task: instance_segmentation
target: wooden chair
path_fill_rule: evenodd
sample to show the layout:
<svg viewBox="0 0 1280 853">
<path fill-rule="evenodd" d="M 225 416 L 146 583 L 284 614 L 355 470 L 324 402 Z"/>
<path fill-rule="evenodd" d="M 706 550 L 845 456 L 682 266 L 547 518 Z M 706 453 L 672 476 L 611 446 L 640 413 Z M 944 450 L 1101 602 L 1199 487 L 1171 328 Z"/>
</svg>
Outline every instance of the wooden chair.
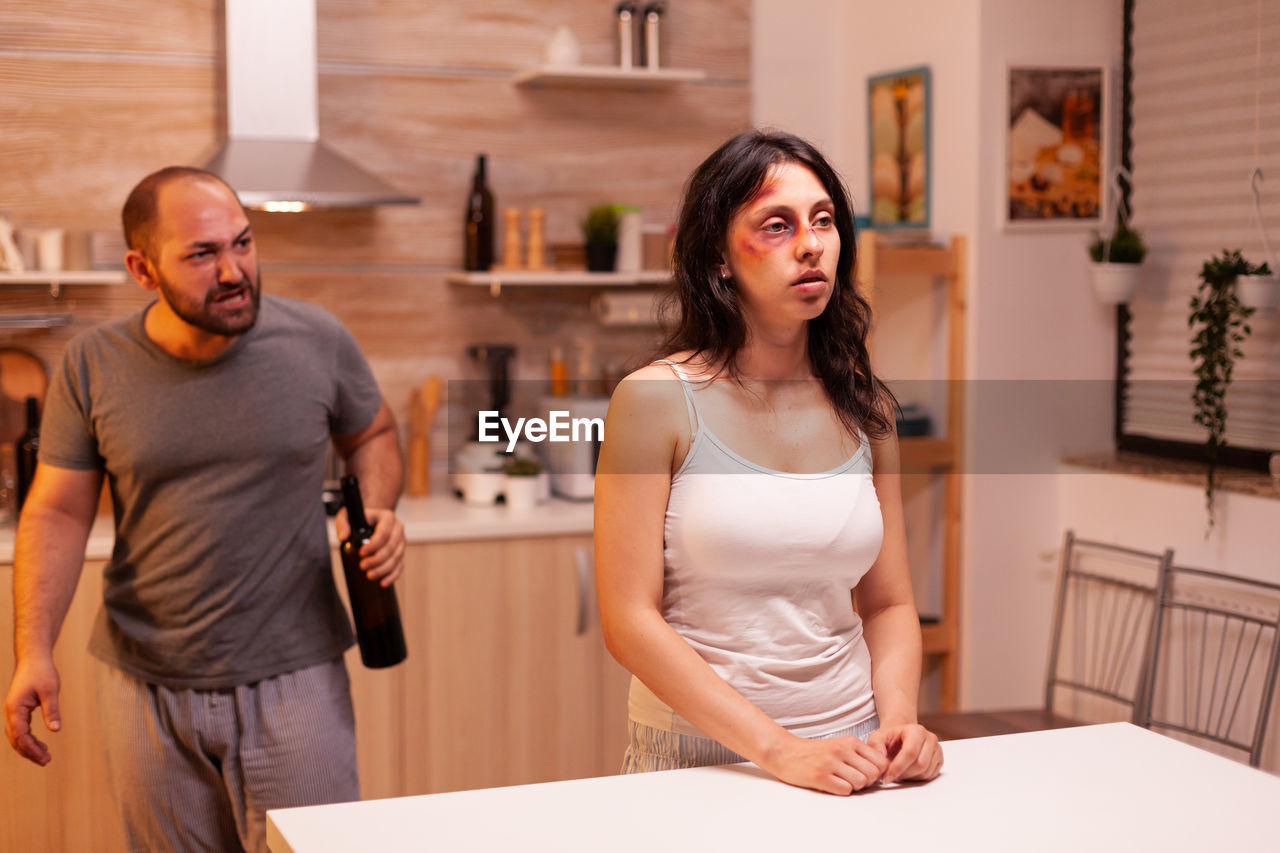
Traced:
<svg viewBox="0 0 1280 853">
<path fill-rule="evenodd" d="M 1159 554 L 1078 538 L 1069 529 L 1064 535 L 1043 707 L 921 715 L 920 722 L 944 740 L 989 736 L 1105 722 L 1145 720 L 1139 704 L 1146 695 L 1146 680 L 1162 583 L 1172 559 L 1172 549 Z"/>
<path fill-rule="evenodd" d="M 1236 759 L 1246 759 L 1251 766 L 1259 767 L 1280 664 L 1280 585 L 1193 568 L 1173 566 L 1161 594 L 1151 678 L 1143 704 L 1145 719 L 1141 722 L 1149 728 Z"/>
</svg>

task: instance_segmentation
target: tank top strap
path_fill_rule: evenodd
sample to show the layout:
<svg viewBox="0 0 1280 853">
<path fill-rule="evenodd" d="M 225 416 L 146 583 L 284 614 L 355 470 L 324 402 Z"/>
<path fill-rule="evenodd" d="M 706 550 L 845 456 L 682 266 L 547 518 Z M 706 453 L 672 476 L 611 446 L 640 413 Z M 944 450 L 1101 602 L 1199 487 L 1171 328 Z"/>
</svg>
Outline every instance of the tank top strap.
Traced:
<svg viewBox="0 0 1280 853">
<path fill-rule="evenodd" d="M 701 432 L 701 419 L 690 386 L 690 382 L 681 365 L 667 359 L 660 359 L 654 363 L 667 364 L 679 380 L 685 397 L 690 420 L 691 431 L 691 440 Z"/>
</svg>

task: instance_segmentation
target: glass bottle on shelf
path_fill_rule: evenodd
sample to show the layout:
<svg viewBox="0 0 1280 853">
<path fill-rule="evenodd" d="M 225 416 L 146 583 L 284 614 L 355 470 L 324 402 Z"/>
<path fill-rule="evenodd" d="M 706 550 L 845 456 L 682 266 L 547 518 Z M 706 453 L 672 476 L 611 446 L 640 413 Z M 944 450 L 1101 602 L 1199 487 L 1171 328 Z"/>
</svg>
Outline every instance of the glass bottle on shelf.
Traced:
<svg viewBox="0 0 1280 853">
<path fill-rule="evenodd" d="M 464 233 L 464 269 L 470 271 L 487 271 L 492 267 L 494 252 L 494 221 L 493 196 L 487 184 L 485 154 L 478 154 L 467 206 Z"/>
</svg>

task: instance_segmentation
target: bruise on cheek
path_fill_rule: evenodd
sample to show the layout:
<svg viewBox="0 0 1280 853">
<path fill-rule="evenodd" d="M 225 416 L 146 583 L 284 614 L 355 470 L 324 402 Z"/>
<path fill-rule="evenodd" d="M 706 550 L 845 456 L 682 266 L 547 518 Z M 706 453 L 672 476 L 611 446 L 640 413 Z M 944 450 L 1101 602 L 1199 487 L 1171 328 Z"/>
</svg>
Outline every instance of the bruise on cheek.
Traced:
<svg viewBox="0 0 1280 853">
<path fill-rule="evenodd" d="M 747 236 L 738 237 L 738 246 L 739 250 L 753 257 L 758 258 L 763 256 L 769 248 L 763 241 Z"/>
</svg>

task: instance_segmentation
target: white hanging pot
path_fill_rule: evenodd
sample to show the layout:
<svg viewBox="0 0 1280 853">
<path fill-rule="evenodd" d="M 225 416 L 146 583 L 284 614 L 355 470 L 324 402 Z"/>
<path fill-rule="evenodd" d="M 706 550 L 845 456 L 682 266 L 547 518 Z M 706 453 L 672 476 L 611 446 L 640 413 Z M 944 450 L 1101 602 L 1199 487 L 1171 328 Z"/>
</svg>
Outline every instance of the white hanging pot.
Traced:
<svg viewBox="0 0 1280 853">
<path fill-rule="evenodd" d="M 1250 275 L 1237 277 L 1236 290 L 1239 301 L 1243 306 L 1254 308 L 1257 314 L 1274 312 L 1280 304 L 1280 280 L 1274 273 L 1266 275 Z"/>
<path fill-rule="evenodd" d="M 1129 303 L 1136 292 L 1140 278 L 1141 264 L 1103 262 L 1091 264 L 1092 279 L 1096 295 L 1102 304 L 1113 305 Z"/>
</svg>

